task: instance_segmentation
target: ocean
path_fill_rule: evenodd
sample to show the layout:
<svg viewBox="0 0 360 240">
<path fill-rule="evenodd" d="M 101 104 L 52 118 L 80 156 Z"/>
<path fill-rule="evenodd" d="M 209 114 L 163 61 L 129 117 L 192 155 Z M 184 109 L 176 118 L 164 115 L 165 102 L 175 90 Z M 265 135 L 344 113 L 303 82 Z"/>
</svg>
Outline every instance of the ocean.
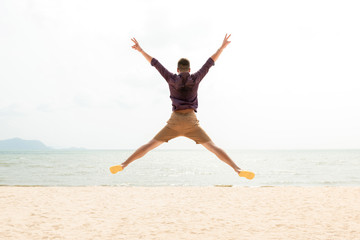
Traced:
<svg viewBox="0 0 360 240">
<path fill-rule="evenodd" d="M 256 176 L 253 180 L 248 180 L 237 175 L 235 171 L 207 150 L 159 150 L 155 149 L 143 157 L 133 162 L 123 171 L 113 175 L 109 170 L 110 166 L 122 163 L 135 150 L 76 150 L 70 151 L 64 150 L 44 151 L 0 152 L 0 185 L 5 186 L 150 186 L 154 187 L 159 186 L 247 186 L 251 187 L 274 186 L 360 186 L 360 150 L 225 150 L 228 154 L 240 168 L 255 172 Z"/>
</svg>

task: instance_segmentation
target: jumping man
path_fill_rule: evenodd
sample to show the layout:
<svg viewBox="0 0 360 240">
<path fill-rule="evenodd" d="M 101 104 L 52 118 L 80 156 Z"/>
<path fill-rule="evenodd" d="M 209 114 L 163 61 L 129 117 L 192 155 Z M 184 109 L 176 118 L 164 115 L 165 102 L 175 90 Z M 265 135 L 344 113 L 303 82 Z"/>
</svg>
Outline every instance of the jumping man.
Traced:
<svg viewBox="0 0 360 240">
<path fill-rule="evenodd" d="M 114 174 L 124 169 L 133 161 L 142 157 L 149 151 L 170 140 L 179 136 L 184 136 L 194 140 L 197 144 L 201 144 L 207 149 L 212 152 L 221 160 L 233 168 L 236 173 L 240 176 L 249 179 L 253 179 L 255 175 L 254 173 L 240 169 L 222 149 L 216 146 L 204 130 L 200 126 L 196 114 L 198 106 L 197 92 L 199 84 L 214 64 L 222 52 L 231 41 L 228 41 L 231 35 L 226 35 L 221 46 L 206 62 L 197 73 L 190 74 L 190 63 L 188 59 L 182 58 L 178 61 L 177 74 L 171 73 L 156 59 L 147 54 L 140 46 L 135 38 L 130 39 L 136 44 L 131 47 L 140 52 L 152 66 L 154 66 L 168 83 L 170 91 L 170 96 L 172 103 L 172 113 L 170 118 L 167 122 L 166 126 L 146 144 L 140 147 L 124 162 L 120 165 L 110 167 L 110 171 Z"/>
</svg>

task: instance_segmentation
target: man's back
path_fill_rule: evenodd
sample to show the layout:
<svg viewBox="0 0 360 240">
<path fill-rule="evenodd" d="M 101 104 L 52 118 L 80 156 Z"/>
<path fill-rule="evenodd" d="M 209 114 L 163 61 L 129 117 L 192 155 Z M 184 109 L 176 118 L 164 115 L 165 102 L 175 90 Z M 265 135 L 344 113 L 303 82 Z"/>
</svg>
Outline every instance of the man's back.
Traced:
<svg viewBox="0 0 360 240">
<path fill-rule="evenodd" d="M 208 72 L 210 68 L 214 65 L 214 60 L 210 57 L 203 66 L 196 73 L 192 74 L 188 72 L 182 72 L 178 74 L 174 74 L 170 72 L 156 59 L 152 57 L 151 65 L 155 67 L 164 78 L 169 85 L 170 93 L 170 97 L 172 101 L 172 111 L 179 110 L 188 109 L 190 108 L 197 112 L 198 105 L 198 101 L 197 94 L 199 84 Z"/>
</svg>

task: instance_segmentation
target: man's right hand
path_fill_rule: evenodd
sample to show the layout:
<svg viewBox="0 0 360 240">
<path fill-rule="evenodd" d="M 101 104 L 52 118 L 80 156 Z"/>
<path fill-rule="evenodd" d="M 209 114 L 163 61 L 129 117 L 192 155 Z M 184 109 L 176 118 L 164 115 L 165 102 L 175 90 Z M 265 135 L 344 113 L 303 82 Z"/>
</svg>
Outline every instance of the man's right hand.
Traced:
<svg viewBox="0 0 360 240">
<path fill-rule="evenodd" d="M 218 58 L 223 50 L 231 41 L 228 41 L 229 37 L 230 39 L 231 33 L 228 37 L 227 33 L 226 35 L 221 46 L 211 57 L 213 59 L 214 63 Z"/>
<path fill-rule="evenodd" d="M 227 40 L 230 38 L 231 34 L 228 36 L 227 35 L 227 33 L 223 41 L 221 48 L 223 49 L 230 43 L 232 42 Z"/>
</svg>

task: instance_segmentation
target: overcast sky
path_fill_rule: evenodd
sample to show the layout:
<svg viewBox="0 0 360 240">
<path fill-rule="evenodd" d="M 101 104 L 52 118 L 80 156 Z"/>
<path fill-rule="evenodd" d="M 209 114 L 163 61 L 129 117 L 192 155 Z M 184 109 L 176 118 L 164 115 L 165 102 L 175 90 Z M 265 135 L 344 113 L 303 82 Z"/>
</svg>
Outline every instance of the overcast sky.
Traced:
<svg viewBox="0 0 360 240">
<path fill-rule="evenodd" d="M 165 125 L 172 111 L 168 85 L 158 72 L 137 52 L 132 49 L 131 37 L 136 37 L 142 48 L 174 73 L 178 59 L 184 57 L 190 59 L 192 71 L 197 71 L 220 46 L 226 33 L 231 33 L 231 42 L 201 83 L 198 94 L 199 106 L 197 115 L 201 125 L 217 145 L 225 149 L 307 149 L 360 148 L 360 1 L 178 1 L 90 1 L 86 0 L 50 1 L 1 0 L 0 5 L 0 139 L 16 137 L 41 140 L 47 145 L 55 147 L 78 147 L 108 149 L 134 149 L 147 142 Z M 203 148 L 189 139 L 180 137 L 160 146 L 160 149 Z"/>
</svg>

